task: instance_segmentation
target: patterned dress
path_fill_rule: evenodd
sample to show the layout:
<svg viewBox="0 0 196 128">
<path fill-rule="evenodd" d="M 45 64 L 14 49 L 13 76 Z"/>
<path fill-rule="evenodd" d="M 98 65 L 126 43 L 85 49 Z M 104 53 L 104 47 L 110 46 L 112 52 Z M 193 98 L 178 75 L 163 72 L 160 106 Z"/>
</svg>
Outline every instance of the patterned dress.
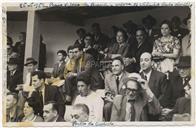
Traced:
<svg viewBox="0 0 196 128">
<path fill-rule="evenodd" d="M 165 54 L 169 54 L 173 53 L 174 49 L 176 49 L 180 50 L 180 43 L 179 39 L 173 36 L 168 36 L 170 37 L 165 38 L 167 37 L 161 37 L 156 40 L 155 40 L 153 48 L 153 52 L 159 52 Z M 164 73 L 171 72 L 173 72 L 175 61 L 175 59 L 168 58 L 164 58 L 164 59 L 157 61 L 153 63 L 153 68 Z"/>
</svg>

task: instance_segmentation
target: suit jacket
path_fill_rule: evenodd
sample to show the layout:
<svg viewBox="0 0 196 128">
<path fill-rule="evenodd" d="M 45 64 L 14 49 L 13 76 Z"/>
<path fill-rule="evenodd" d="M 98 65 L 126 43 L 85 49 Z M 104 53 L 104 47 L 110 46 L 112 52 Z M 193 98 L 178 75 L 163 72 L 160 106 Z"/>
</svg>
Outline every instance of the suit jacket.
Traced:
<svg viewBox="0 0 196 128">
<path fill-rule="evenodd" d="M 95 40 L 94 44 L 98 45 L 98 49 L 96 50 L 101 51 L 99 50 L 103 51 L 107 46 L 108 48 L 109 43 L 110 45 L 110 40 L 108 36 L 102 33 L 101 32 L 97 39 L 95 38 L 95 34 L 94 36 L 94 40 Z"/>
<path fill-rule="evenodd" d="M 151 53 L 152 51 L 153 45 L 151 43 L 150 44 L 148 40 L 145 40 L 138 48 L 138 44 L 136 41 L 131 48 L 130 46 L 130 51 L 128 57 L 132 58 L 133 56 L 136 60 L 136 64 L 134 64 L 134 67 L 138 73 L 139 69 L 140 71 L 140 57 L 142 53 L 147 52 Z"/>
<path fill-rule="evenodd" d="M 183 84 L 183 80 L 180 76 L 177 70 L 175 70 L 171 73 L 169 73 L 169 86 L 167 90 L 168 93 L 169 91 L 170 96 L 169 94 L 170 100 L 170 107 L 173 108 L 175 104 L 177 99 L 181 97 L 184 97 L 185 95 L 184 89 L 185 85 Z"/>
<path fill-rule="evenodd" d="M 7 89 L 11 91 L 12 92 L 18 92 L 14 89 L 16 88 L 18 84 L 22 84 L 23 82 L 23 73 L 21 71 L 17 70 L 16 71 L 14 74 L 14 75 L 11 76 L 10 72 L 8 70 L 7 73 Z"/>
<path fill-rule="evenodd" d="M 56 63 L 54 66 L 52 74 L 54 78 L 60 77 L 58 78 L 63 79 L 64 77 L 64 76 L 65 62 L 63 62 L 60 66 L 59 68 L 59 63 Z"/>
<path fill-rule="evenodd" d="M 157 97 L 153 97 L 153 100 L 150 102 L 149 103 L 145 97 L 138 97 L 136 101 L 135 102 L 134 106 L 135 110 L 135 121 L 148 121 L 148 114 L 156 115 L 161 113 L 161 108 L 159 102 L 156 98 Z M 111 120 L 112 121 L 125 121 L 126 112 L 126 108 L 127 98 L 126 96 L 118 95 L 114 98 L 112 109 Z"/>
<path fill-rule="evenodd" d="M 123 83 L 123 79 L 127 77 L 129 74 L 128 72 L 124 71 L 121 78 L 119 82 L 119 87 L 117 90 L 116 77 L 115 75 L 111 73 L 106 75 L 105 78 L 105 92 L 109 92 L 113 94 L 114 96 L 118 94 L 124 95 Z"/>
<path fill-rule="evenodd" d="M 58 105 L 58 111 L 60 116 L 64 117 L 65 109 L 65 104 L 61 96 L 57 87 L 56 86 L 46 85 L 45 86 L 45 92 L 44 99 L 44 103 L 51 101 L 55 101 Z M 34 91 L 31 96 L 33 98 L 35 98 L 38 103 L 42 103 L 40 98 L 39 95 L 38 91 Z M 43 105 L 44 105 L 43 103 L 41 107 L 40 110 L 41 108 L 41 112 L 40 114 L 42 117 L 43 113 Z"/>
<path fill-rule="evenodd" d="M 83 75 L 90 78 L 91 82 L 91 89 L 94 91 L 98 89 L 103 89 L 104 87 L 104 83 L 99 72 L 96 67 L 95 62 L 92 56 L 86 53 L 84 53 L 80 59 L 76 61 L 75 67 L 74 68 L 74 72 L 78 74 L 79 75 Z"/>
<path fill-rule="evenodd" d="M 187 113 L 191 114 L 191 99 L 189 99 L 185 97 L 181 97 L 177 99 L 175 106 L 174 105 L 173 111 L 172 111 L 166 116 L 166 120 L 169 121 L 171 121 L 174 114 L 182 114 Z"/>
<path fill-rule="evenodd" d="M 56 121 L 57 122 L 65 122 L 64 118 L 63 118 L 60 116 L 59 115 Z"/>
<path fill-rule="evenodd" d="M 129 50 L 130 45 L 127 43 L 122 44 L 121 48 L 118 42 L 117 44 L 116 41 L 109 49 L 108 53 L 111 54 L 119 54 L 124 57 L 127 57 Z"/>
<path fill-rule="evenodd" d="M 169 101 L 167 101 L 165 96 L 167 92 L 166 91 L 168 85 L 167 82 L 167 78 L 165 74 L 161 72 L 154 70 L 152 70 L 149 81 L 149 83 L 148 83 L 151 90 L 159 101 L 161 105 L 161 106 L 166 107 L 168 102 Z M 144 75 L 142 71 L 141 74 L 140 72 L 142 78 L 144 78 Z"/>
</svg>

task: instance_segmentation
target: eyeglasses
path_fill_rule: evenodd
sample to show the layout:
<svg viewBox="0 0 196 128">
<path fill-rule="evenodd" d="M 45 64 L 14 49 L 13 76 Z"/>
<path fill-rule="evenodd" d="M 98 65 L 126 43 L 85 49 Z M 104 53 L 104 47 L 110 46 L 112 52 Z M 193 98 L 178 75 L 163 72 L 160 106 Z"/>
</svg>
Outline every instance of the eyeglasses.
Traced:
<svg viewBox="0 0 196 128">
<path fill-rule="evenodd" d="M 134 93 L 138 91 L 139 90 L 135 89 L 127 88 L 128 91 L 134 92 Z"/>
<path fill-rule="evenodd" d="M 72 120 L 74 118 L 75 119 L 79 119 L 80 116 L 77 114 L 73 114 L 75 115 L 71 115 Z"/>
</svg>

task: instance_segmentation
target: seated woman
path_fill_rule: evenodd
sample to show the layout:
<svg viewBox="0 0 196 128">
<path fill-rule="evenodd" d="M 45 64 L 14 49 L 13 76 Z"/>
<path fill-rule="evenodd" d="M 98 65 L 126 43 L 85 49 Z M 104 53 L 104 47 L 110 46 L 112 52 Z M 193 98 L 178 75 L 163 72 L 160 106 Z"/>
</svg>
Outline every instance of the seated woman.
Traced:
<svg viewBox="0 0 196 128">
<path fill-rule="evenodd" d="M 171 35 L 171 26 L 169 21 L 166 20 L 161 23 L 161 32 L 162 36 L 156 40 L 155 40 L 153 48 L 152 55 L 154 59 L 155 62 L 153 66 L 154 66 L 155 70 L 156 68 L 157 70 L 167 74 L 168 73 L 173 71 L 175 62 L 179 55 L 180 46 L 180 42 L 179 39 Z"/>
<path fill-rule="evenodd" d="M 37 103 L 35 99 L 32 98 L 28 98 L 26 102 L 25 103 L 23 111 L 24 112 L 24 116 L 22 120 L 22 122 L 43 122 L 43 118 L 40 116 L 38 115 L 41 113 L 41 109 L 40 108 L 41 104 Z"/>
</svg>

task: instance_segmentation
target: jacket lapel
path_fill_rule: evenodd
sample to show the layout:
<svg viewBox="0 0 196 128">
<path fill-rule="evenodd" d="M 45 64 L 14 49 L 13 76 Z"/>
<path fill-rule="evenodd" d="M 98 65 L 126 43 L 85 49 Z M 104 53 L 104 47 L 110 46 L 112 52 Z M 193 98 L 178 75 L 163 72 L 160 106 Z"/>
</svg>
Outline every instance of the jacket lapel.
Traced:
<svg viewBox="0 0 196 128">
<path fill-rule="evenodd" d="M 111 80 L 112 83 L 113 81 L 112 86 L 113 89 L 111 90 L 114 90 L 116 95 L 117 94 L 118 94 L 117 86 L 116 82 L 116 78 L 115 75 L 112 75 Z"/>
</svg>

